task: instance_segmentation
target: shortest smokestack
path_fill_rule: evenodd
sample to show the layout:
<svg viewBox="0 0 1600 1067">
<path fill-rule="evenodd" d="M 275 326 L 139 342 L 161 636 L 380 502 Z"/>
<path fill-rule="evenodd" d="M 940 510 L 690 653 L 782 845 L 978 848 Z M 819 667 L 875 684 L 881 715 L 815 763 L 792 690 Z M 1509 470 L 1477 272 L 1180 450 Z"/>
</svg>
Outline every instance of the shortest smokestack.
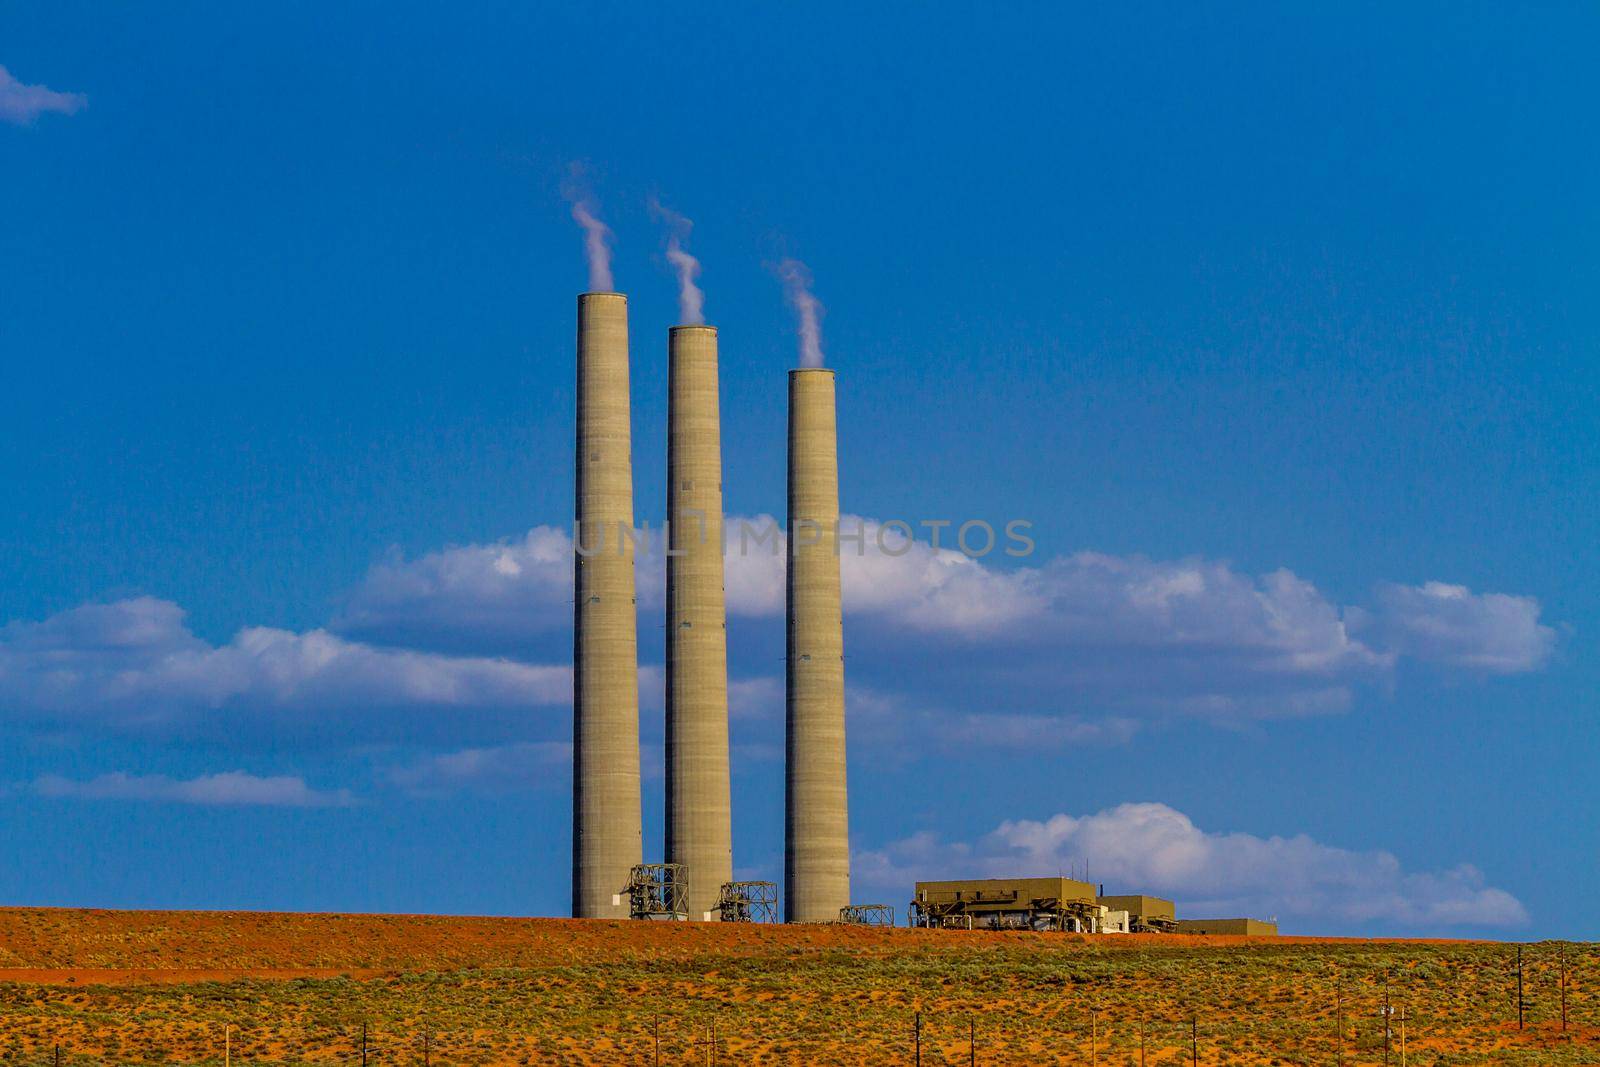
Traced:
<svg viewBox="0 0 1600 1067">
<path fill-rule="evenodd" d="M 833 922 L 849 902 L 850 890 L 840 562 L 836 546 L 839 520 L 834 371 L 810 366 L 789 373 L 786 723 L 786 919 L 791 922 Z"/>
</svg>

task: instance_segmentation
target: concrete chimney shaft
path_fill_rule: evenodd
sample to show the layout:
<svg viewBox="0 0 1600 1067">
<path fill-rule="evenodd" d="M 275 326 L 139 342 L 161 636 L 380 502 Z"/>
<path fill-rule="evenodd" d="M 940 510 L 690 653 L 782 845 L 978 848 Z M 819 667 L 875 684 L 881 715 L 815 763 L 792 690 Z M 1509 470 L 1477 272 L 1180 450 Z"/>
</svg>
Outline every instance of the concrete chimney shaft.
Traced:
<svg viewBox="0 0 1600 1067">
<path fill-rule="evenodd" d="M 686 865 L 688 915 L 698 920 L 715 907 L 722 884 L 732 880 L 726 644 L 717 334 L 713 326 L 675 326 L 669 333 L 668 515 L 672 551 L 667 557 L 666 662 L 666 862 Z"/>
<path fill-rule="evenodd" d="M 579 296 L 577 347 L 576 534 L 580 548 L 574 562 L 573 915 L 581 918 L 628 917 L 625 889 L 632 866 L 642 862 L 637 651 L 633 527 L 627 314 L 627 298 L 620 293 L 594 292 Z"/>
<path fill-rule="evenodd" d="M 789 382 L 786 721 L 786 796 L 785 913 L 789 922 L 836 922 L 850 895 L 840 562 L 837 550 L 838 497 L 835 375 L 829 368 L 791 370 Z"/>
</svg>

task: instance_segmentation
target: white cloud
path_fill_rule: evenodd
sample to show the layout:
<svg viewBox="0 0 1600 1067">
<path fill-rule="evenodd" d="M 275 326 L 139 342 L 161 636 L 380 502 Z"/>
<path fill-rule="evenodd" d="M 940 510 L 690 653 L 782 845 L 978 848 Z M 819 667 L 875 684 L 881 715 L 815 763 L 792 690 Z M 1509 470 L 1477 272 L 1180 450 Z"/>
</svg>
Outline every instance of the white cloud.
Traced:
<svg viewBox="0 0 1600 1067">
<path fill-rule="evenodd" d="M 572 614 L 573 544 L 567 532 L 540 525 L 518 540 L 482 545 L 452 546 L 409 561 L 397 558 L 373 567 L 348 597 L 329 629 L 345 635 L 383 643 L 428 647 L 502 649 L 524 645 L 548 633 L 570 630 Z"/>
<path fill-rule="evenodd" d="M 43 113 L 73 114 L 87 106 L 87 97 L 81 94 L 55 91 L 41 85 L 30 85 L 20 82 L 4 66 L 0 66 L 0 120 L 17 125 L 30 125 Z"/>
<path fill-rule="evenodd" d="M 570 667 L 538 666 L 497 658 L 461 657 L 370 647 L 318 630 L 301 633 L 262 627 L 244 628 L 228 644 L 214 647 L 186 629 L 183 610 L 171 602 L 146 597 L 79 607 L 38 622 L 13 622 L 0 629 L 0 692 L 12 714 L 64 722 L 91 716 L 137 726 L 221 710 L 359 714 L 395 708 L 519 708 L 570 703 Z"/>
<path fill-rule="evenodd" d="M 1402 657 L 1454 671 L 1510 673 L 1535 669 L 1549 658 L 1556 639 L 1534 598 L 1475 592 L 1453 585 L 1382 586 L 1370 608 L 1343 607 L 1288 569 L 1253 577 L 1221 561 L 1194 558 L 1168 561 L 1086 552 L 1012 568 L 915 541 L 867 520 L 860 542 L 846 538 L 841 566 L 852 681 L 915 695 L 937 693 L 938 709 L 915 704 L 919 724 L 954 742 L 1029 744 L 1030 737 L 1124 740 L 1150 716 L 1179 715 L 1226 721 L 1336 713 L 1349 708 L 1359 687 L 1387 683 Z M 571 537 L 552 527 L 536 527 L 518 540 L 447 548 L 409 561 L 396 558 L 371 569 L 328 628 L 299 632 L 253 626 L 216 647 L 188 632 L 179 606 L 149 597 L 84 606 L 43 621 L 0 626 L 0 699 L 19 717 L 101 717 L 130 727 L 218 709 L 340 713 L 346 717 L 385 708 L 500 709 L 565 706 L 570 701 Z M 782 538 L 768 516 L 728 521 L 727 598 L 731 618 L 779 621 L 784 606 Z M 658 530 L 639 557 L 640 634 L 649 635 L 665 596 Z M 735 716 L 757 720 L 781 706 L 781 687 L 770 677 L 733 680 L 729 693 Z M 661 671 L 644 664 L 640 678 L 641 705 L 648 711 L 661 706 Z M 531 739 L 500 728 L 496 737 L 458 736 L 454 742 Z"/>
<path fill-rule="evenodd" d="M 1043 821 L 1007 821 L 975 843 L 946 842 L 927 832 L 854 856 L 853 873 L 861 886 L 906 893 L 917 878 L 1034 876 L 1084 867 L 1111 892 L 1144 892 L 1177 900 L 1181 917 L 1281 917 L 1313 931 L 1319 921 L 1429 928 L 1456 926 L 1520 926 L 1529 920 L 1523 905 L 1508 892 L 1487 885 L 1481 872 L 1467 864 L 1440 871 L 1409 872 L 1387 851 L 1354 851 L 1320 843 L 1307 836 L 1273 837 L 1203 831 L 1181 812 L 1161 803 L 1129 803 L 1079 818 L 1061 813 Z"/>
<path fill-rule="evenodd" d="M 1379 589 L 1377 608 L 1369 615 L 1359 616 L 1360 629 L 1370 629 L 1376 638 L 1402 654 L 1421 661 L 1496 674 L 1510 674 L 1537 670 L 1549 659 L 1556 642 L 1555 629 L 1539 624 L 1540 605 L 1536 598 L 1493 593 L 1477 594 L 1465 587 L 1431 580 L 1421 586 L 1385 585 Z"/>
<path fill-rule="evenodd" d="M 41 776 L 34 782 L 34 790 L 41 796 L 78 799 L 148 801 L 210 806 L 268 806 L 304 808 L 349 806 L 355 802 L 349 790 L 323 791 L 311 788 L 300 777 L 282 776 L 261 777 L 241 771 L 231 771 L 186 779 L 175 779 L 162 775 L 131 775 L 120 772 L 105 774 L 86 781 L 77 781 L 54 775 Z"/>
</svg>

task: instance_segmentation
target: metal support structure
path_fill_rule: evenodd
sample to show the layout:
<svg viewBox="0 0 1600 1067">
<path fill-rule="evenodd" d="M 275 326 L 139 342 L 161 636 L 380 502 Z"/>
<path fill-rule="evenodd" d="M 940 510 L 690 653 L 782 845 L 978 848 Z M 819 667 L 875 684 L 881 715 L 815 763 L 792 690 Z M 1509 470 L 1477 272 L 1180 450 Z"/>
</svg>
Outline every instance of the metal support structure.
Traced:
<svg viewBox="0 0 1600 1067">
<path fill-rule="evenodd" d="M 778 923 L 778 892 L 776 883 L 761 881 L 725 882 L 721 888 L 715 911 L 716 917 L 725 922 L 758 923 Z"/>
<path fill-rule="evenodd" d="M 838 921 L 843 924 L 883 927 L 893 927 L 895 923 L 895 914 L 893 906 L 882 904 L 853 904 L 840 908 Z"/>
<path fill-rule="evenodd" d="M 678 864 L 640 864 L 632 867 L 627 888 L 630 919 L 683 921 L 688 919 L 687 904 L 687 886 L 684 867 Z"/>
</svg>

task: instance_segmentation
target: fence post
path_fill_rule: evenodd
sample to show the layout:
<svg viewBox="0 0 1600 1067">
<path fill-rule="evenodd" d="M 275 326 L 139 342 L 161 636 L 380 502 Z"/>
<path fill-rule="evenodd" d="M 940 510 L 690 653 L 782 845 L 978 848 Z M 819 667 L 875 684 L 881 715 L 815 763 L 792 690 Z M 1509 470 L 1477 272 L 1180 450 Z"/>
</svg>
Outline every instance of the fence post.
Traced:
<svg viewBox="0 0 1600 1067">
<path fill-rule="evenodd" d="M 225 1067 L 231 1067 L 231 1023 L 225 1026 Z"/>
<path fill-rule="evenodd" d="M 1192 1065 L 1198 1065 L 1197 1022 L 1197 1016 L 1192 1016 L 1191 1023 L 1191 1050 L 1192 1056 L 1191 1061 Z"/>
<path fill-rule="evenodd" d="M 367 1023 L 364 1021 L 362 1025 L 361 1036 L 361 1046 L 360 1051 L 362 1067 L 367 1067 L 368 1059 L 368 1034 Z"/>
<path fill-rule="evenodd" d="M 921 1014 L 919 1010 L 914 1017 L 914 1060 L 916 1067 L 921 1067 Z"/>
</svg>

